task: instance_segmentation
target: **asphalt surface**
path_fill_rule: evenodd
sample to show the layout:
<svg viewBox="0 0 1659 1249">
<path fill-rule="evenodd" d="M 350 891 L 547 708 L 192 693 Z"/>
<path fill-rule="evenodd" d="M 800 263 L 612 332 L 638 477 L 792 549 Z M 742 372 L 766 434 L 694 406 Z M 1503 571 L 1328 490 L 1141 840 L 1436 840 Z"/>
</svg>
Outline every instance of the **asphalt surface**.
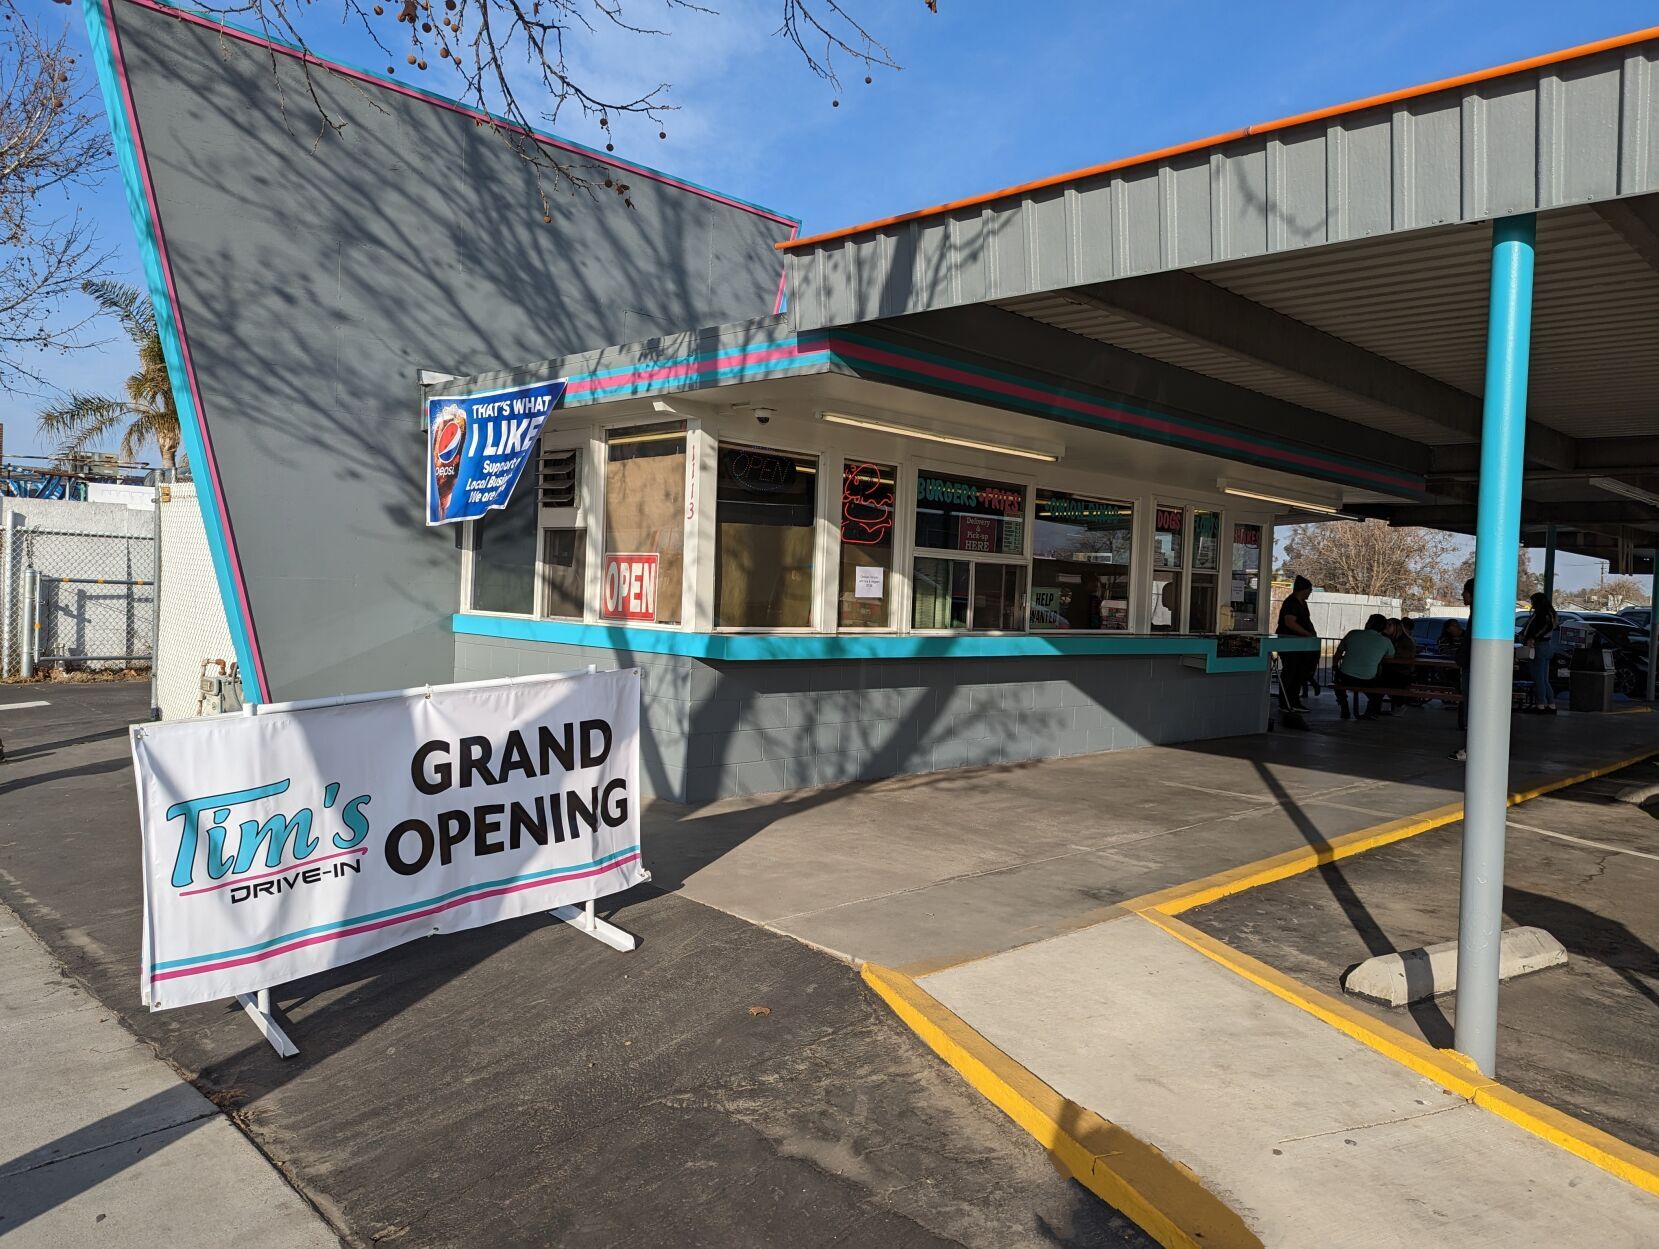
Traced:
<svg viewBox="0 0 1659 1249">
<path fill-rule="evenodd" d="M 552 920 L 529 919 L 421 942 L 275 991 L 302 1054 L 280 1061 L 238 1009 L 214 1004 L 152 1014 L 138 1007 L 139 846 L 125 724 L 147 714 L 146 686 L 0 686 L 0 894 L 84 986 L 226 1111 L 351 1244 L 662 1246 L 1150 1246 L 1138 1230 L 1053 1169 L 1044 1152 L 920 1045 L 841 961 L 687 899 L 646 888 L 610 901 L 611 918 L 643 939 L 640 950 L 623 956 Z M 13 707 L 43 697 L 50 707 Z"/>
<path fill-rule="evenodd" d="M 1659 791 L 1659 764 L 1649 762 L 1512 808 L 1506 842 L 1505 925 L 1537 925 L 1557 937 L 1569 954 L 1568 966 L 1526 975 L 1506 983 L 1500 991 L 1497 1079 L 1649 1151 L 1659 1150 L 1659 911 L 1659 795 L 1645 804 L 1618 799 Z M 1183 919 L 1325 993 L 1339 993 L 1345 972 L 1371 955 L 1457 939 L 1462 825 L 1458 823 L 1188 912 Z M 1452 1045 L 1456 1000 L 1455 994 L 1394 1009 L 1347 995 L 1344 1000 L 1438 1046 Z"/>
</svg>

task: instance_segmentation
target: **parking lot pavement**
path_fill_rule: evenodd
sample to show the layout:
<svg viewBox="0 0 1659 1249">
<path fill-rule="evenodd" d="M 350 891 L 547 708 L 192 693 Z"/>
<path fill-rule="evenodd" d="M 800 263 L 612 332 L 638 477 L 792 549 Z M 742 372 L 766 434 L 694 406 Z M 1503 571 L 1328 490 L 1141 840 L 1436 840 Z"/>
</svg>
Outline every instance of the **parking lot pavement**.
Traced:
<svg viewBox="0 0 1659 1249">
<path fill-rule="evenodd" d="M 142 686 L 0 688 L 0 705 L 45 696 L 50 707 L 0 711 L 11 760 L 0 767 L 0 894 L 88 989 L 220 1105 L 351 1243 L 415 1245 L 770 1246 L 1149 1246 L 1139 1232 L 1053 1168 L 1041 1148 L 935 1060 L 839 960 L 686 899 L 644 888 L 614 901 L 613 919 L 643 939 L 637 952 L 623 956 L 556 922 L 531 918 L 419 943 L 275 991 L 302 1054 L 280 1061 L 237 1009 L 216 1004 L 150 1014 L 138 1008 L 138 840 L 124 726 L 149 706 Z"/>
<path fill-rule="evenodd" d="M 1617 800 L 1621 792 L 1659 786 L 1659 764 L 1647 763 L 1518 806 L 1509 812 L 1505 882 L 1505 924 L 1540 926 L 1562 941 L 1569 964 L 1507 982 L 1500 995 L 1497 1076 L 1504 1083 L 1649 1151 L 1659 1151 L 1659 911 L 1659 807 Z M 1376 953 L 1457 939 L 1461 831 L 1459 823 L 1185 913 L 1184 920 L 1325 993 L 1340 994 L 1340 979 L 1349 968 Z M 1455 996 L 1395 1009 L 1348 997 L 1349 1002 L 1438 1046 L 1451 1045 Z"/>
</svg>

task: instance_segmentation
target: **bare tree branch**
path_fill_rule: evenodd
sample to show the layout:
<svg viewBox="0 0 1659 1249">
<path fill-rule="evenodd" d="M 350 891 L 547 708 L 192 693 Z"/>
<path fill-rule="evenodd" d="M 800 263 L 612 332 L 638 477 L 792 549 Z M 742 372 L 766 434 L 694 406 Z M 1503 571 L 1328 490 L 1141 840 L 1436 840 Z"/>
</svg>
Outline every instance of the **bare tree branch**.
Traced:
<svg viewBox="0 0 1659 1249">
<path fill-rule="evenodd" d="M 310 52 L 306 33 L 314 13 L 337 11 L 343 22 L 359 24 L 387 61 L 386 73 L 417 78 L 435 72 L 445 89 L 492 120 L 486 122 L 536 173 L 545 218 L 551 220 L 543 174 L 565 190 L 607 189 L 627 202 L 629 187 L 599 166 L 558 154 L 526 137 L 526 132 L 557 126 L 571 112 L 596 125 L 606 152 L 614 151 L 617 122 L 633 117 L 655 124 L 659 138 L 667 139 L 670 83 L 646 81 L 633 90 L 605 91 L 589 86 L 576 67 L 583 52 L 609 31 L 648 41 L 668 36 L 664 28 L 634 19 L 622 0 L 204 0 L 202 11 L 255 24 L 266 36 Z M 840 0 L 773 0 L 781 6 L 782 22 L 775 33 L 797 48 L 810 71 L 839 90 L 839 64 L 894 70 L 899 68 L 888 51 Z M 661 14 L 688 13 L 717 17 L 716 11 L 692 0 L 653 0 Z M 306 62 L 311 101 L 321 119 L 320 135 L 340 128 L 311 82 L 312 65 Z M 931 12 L 938 0 L 921 0 Z"/>
<path fill-rule="evenodd" d="M 62 305 L 102 268 L 107 258 L 86 218 L 70 204 L 69 193 L 94 179 L 105 167 L 110 151 L 107 131 L 69 49 L 67 26 L 50 37 L 24 16 L 13 0 L 0 0 L 0 140 L 0 385 L 42 379 L 21 361 L 23 351 L 63 351 L 90 345 L 81 335 L 90 317 L 61 319 Z"/>
</svg>

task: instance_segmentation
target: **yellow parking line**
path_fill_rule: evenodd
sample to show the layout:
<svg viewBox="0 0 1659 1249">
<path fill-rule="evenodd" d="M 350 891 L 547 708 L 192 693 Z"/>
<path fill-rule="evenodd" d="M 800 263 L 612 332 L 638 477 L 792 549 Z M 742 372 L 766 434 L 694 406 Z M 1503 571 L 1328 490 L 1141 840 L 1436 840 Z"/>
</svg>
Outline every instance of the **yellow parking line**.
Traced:
<svg viewBox="0 0 1659 1249">
<path fill-rule="evenodd" d="M 1237 1214 L 1206 1189 L 1191 1169 L 1084 1107 L 1065 1098 L 1008 1056 L 905 974 L 866 962 L 861 969 L 862 978 L 928 1046 L 982 1095 L 1039 1142 L 1064 1171 L 1138 1225 L 1166 1249 L 1261 1249 L 1262 1244 Z"/>
<path fill-rule="evenodd" d="M 1451 824 L 1463 818 L 1463 805 L 1460 800 L 1413 816 L 1397 818 L 1316 844 L 1300 847 L 1158 891 L 1136 897 L 1119 904 L 1121 909 L 1135 912 L 1156 911 L 1165 915 L 1176 915 L 1211 902 Z M 1659 755 L 1659 749 L 1653 749 L 1565 777 L 1553 779 L 1509 794 L 1510 806 L 1620 770 Z"/>
</svg>

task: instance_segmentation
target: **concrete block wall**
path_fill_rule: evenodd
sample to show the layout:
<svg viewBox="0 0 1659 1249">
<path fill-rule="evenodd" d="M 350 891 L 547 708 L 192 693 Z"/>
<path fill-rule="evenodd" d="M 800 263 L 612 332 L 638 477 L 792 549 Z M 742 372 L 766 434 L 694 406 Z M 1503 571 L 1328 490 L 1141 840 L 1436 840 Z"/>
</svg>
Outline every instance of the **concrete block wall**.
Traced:
<svg viewBox="0 0 1659 1249">
<path fill-rule="evenodd" d="M 695 802 L 951 768 L 1010 763 L 1261 732 L 1267 725 L 1266 673 L 1205 674 L 1173 657 L 1087 657 L 799 662 L 727 662 L 546 643 L 457 636 L 455 679 L 465 681 L 597 667 L 639 667 L 642 674 L 642 770 L 647 791 L 674 801 Z"/>
</svg>

